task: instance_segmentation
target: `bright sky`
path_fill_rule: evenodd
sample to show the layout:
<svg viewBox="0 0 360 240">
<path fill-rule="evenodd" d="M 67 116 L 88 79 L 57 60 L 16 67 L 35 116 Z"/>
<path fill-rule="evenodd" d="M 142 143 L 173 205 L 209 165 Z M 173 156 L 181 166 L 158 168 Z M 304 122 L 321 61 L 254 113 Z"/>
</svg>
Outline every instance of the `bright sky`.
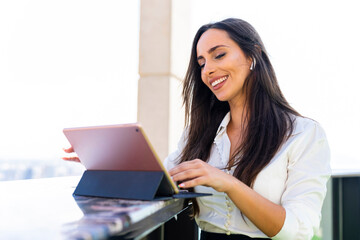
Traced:
<svg viewBox="0 0 360 240">
<path fill-rule="evenodd" d="M 61 147 L 67 143 L 61 131 L 65 127 L 132 122 L 136 121 L 138 60 L 139 1 L 108 1 L 70 0 L 59 1 L 37 0 L 0 1 L 0 160 L 58 159 L 61 154 Z M 358 93 L 360 79 L 358 69 L 360 50 L 358 46 L 360 35 L 357 24 L 360 20 L 357 1 L 312 1 L 308 0 L 302 1 L 256 0 L 252 1 L 224 0 L 193 0 L 191 10 L 192 36 L 200 25 L 228 17 L 237 17 L 248 21 L 255 27 L 261 36 L 269 53 L 283 91 L 288 100 L 299 112 L 320 122 L 327 133 L 332 152 L 332 164 L 336 167 L 360 166 L 360 158 L 357 150 L 360 136 L 360 97 Z"/>
<path fill-rule="evenodd" d="M 126 9 L 123 1 L 66 0 L 62 1 L 34 0 L 0 1 L 0 78 L 1 83 L 0 94 L 0 159 L 30 160 L 35 159 L 45 160 L 58 159 L 62 155 L 61 148 L 67 144 L 61 130 L 66 127 L 135 122 L 137 109 L 138 47 L 139 6 L 137 1 L 126 1 Z"/>
</svg>

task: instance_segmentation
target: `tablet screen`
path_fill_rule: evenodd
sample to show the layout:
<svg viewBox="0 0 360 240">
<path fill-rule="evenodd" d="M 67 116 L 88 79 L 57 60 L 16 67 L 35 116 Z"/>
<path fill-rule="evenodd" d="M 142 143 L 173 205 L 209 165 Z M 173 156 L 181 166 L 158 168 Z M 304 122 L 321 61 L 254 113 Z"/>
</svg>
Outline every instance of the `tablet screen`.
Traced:
<svg viewBox="0 0 360 240">
<path fill-rule="evenodd" d="M 87 170 L 111 170 L 134 171 L 162 171 L 164 170 L 161 162 L 149 143 L 140 125 L 136 123 L 132 124 L 126 124 L 102 126 L 71 128 L 67 128 L 63 131 L 68 140 L 79 157 L 82 163 Z"/>
</svg>

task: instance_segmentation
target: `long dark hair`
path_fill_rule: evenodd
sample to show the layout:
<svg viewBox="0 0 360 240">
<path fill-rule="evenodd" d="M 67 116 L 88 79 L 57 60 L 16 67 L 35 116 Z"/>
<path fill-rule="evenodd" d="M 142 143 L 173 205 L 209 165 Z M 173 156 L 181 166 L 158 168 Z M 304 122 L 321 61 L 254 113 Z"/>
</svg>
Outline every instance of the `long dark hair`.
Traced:
<svg viewBox="0 0 360 240">
<path fill-rule="evenodd" d="M 230 109 L 228 102 L 221 102 L 201 80 L 201 70 L 197 60 L 197 44 L 203 33 L 210 29 L 218 29 L 226 31 L 229 37 L 238 44 L 246 56 L 256 61 L 256 65 L 245 81 L 244 86 L 246 96 L 245 107 L 247 111 L 244 126 L 244 131 L 241 143 L 234 155 L 230 156 L 228 168 L 235 166 L 234 176 L 247 185 L 252 187 L 257 175 L 272 159 L 282 144 L 292 133 L 294 126 L 293 120 L 295 116 L 300 116 L 289 104 L 284 97 L 279 87 L 276 76 L 265 49 L 263 42 L 254 28 L 248 23 L 240 19 L 229 18 L 222 21 L 205 25 L 198 30 L 193 41 L 190 60 L 183 86 L 183 103 L 185 107 L 185 125 L 188 130 L 187 142 L 180 156 L 180 163 L 198 158 L 208 162 L 210 152 L 219 124 Z M 195 200 L 194 205 L 195 215 L 199 211 Z"/>
</svg>

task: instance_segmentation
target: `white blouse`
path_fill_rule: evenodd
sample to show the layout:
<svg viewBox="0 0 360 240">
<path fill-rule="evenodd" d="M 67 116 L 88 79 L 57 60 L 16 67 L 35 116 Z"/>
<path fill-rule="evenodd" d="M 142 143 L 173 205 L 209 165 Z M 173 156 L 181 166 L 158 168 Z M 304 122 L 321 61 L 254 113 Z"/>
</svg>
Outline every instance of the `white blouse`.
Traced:
<svg viewBox="0 0 360 240">
<path fill-rule="evenodd" d="M 326 183 L 331 174 L 329 146 L 324 131 L 318 123 L 307 118 L 296 117 L 295 127 L 291 136 L 283 145 L 267 166 L 259 173 L 254 182 L 253 189 L 258 193 L 269 200 L 284 207 L 286 211 L 286 216 L 284 224 L 280 232 L 271 239 L 311 239 L 320 222 L 322 205 L 326 192 Z M 244 215 L 244 220 L 239 210 L 225 193 L 216 191 L 212 188 L 203 186 L 197 186 L 194 191 L 212 193 L 212 196 L 196 198 L 201 212 L 196 218 L 197 225 L 204 231 L 231 234 L 244 234 L 251 237 L 267 237 L 248 219 Z M 219 127 L 212 146 L 208 163 L 216 168 L 224 169 L 229 161 L 230 143 L 226 129 L 230 119 L 230 111 L 224 118 Z M 186 130 L 183 135 L 178 145 L 178 149 L 167 157 L 164 162 L 165 167 L 169 170 L 178 164 L 180 154 L 186 143 Z M 228 173 L 233 174 L 235 167 Z"/>
</svg>

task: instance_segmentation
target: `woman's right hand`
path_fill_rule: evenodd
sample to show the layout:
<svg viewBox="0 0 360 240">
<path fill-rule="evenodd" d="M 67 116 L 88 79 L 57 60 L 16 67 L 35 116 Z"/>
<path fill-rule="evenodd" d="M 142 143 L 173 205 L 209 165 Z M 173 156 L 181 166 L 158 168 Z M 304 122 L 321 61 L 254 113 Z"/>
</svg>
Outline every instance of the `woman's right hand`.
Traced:
<svg viewBox="0 0 360 240">
<path fill-rule="evenodd" d="M 68 161 L 72 161 L 81 163 L 81 162 L 79 158 L 75 153 L 73 147 L 68 147 L 70 148 L 63 148 L 63 151 L 69 155 L 67 156 L 62 157 L 63 160 Z"/>
</svg>

